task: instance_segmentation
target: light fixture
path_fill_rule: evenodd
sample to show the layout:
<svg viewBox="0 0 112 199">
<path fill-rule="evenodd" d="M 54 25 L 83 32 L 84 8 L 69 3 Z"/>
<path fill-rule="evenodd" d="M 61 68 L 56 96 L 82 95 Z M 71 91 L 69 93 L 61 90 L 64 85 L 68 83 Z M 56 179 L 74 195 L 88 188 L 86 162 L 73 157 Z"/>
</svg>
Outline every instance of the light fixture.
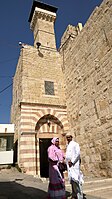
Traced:
<svg viewBox="0 0 112 199">
<path fill-rule="evenodd" d="M 19 45 L 21 48 L 24 48 L 24 45 L 20 40 Z"/>
<path fill-rule="evenodd" d="M 47 123 L 50 128 L 50 126 L 51 124 L 49 119 L 47 119 Z"/>
<path fill-rule="evenodd" d="M 38 48 L 42 45 L 40 44 L 42 43 L 38 42 L 35 44 L 37 45 L 37 49 L 40 49 Z"/>
</svg>

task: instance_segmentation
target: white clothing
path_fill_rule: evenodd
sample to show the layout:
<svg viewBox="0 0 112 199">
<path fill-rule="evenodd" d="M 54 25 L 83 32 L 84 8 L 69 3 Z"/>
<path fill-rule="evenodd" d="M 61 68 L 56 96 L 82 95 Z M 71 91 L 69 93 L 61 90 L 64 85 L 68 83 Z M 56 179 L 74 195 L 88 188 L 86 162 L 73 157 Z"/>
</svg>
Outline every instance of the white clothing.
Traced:
<svg viewBox="0 0 112 199">
<path fill-rule="evenodd" d="M 83 187 L 82 186 L 84 182 L 83 178 L 83 174 L 81 170 L 80 169 L 79 178 L 79 184 L 80 192 L 78 192 L 77 197 L 79 199 L 83 199 Z"/>
<path fill-rule="evenodd" d="M 68 171 L 68 176 L 71 183 L 71 180 L 76 181 L 74 180 L 79 181 L 80 167 L 79 163 L 80 153 L 80 148 L 78 143 L 74 141 L 69 141 L 71 142 L 67 145 L 66 154 L 66 159 Z M 69 160 L 74 164 L 70 167 L 69 168 L 68 162 Z"/>
<path fill-rule="evenodd" d="M 79 183 L 82 184 L 84 183 L 84 177 L 82 171 L 80 169 L 79 176 Z"/>
</svg>

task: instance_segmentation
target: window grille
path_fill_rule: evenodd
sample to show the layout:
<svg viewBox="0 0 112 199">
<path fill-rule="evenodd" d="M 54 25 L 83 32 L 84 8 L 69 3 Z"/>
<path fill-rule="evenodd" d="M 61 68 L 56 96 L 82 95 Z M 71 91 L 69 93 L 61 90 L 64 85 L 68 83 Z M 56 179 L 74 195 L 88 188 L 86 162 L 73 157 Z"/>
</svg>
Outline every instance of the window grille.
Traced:
<svg viewBox="0 0 112 199">
<path fill-rule="evenodd" d="M 45 81 L 45 94 L 48 95 L 54 95 L 54 82 L 49 81 Z"/>
</svg>

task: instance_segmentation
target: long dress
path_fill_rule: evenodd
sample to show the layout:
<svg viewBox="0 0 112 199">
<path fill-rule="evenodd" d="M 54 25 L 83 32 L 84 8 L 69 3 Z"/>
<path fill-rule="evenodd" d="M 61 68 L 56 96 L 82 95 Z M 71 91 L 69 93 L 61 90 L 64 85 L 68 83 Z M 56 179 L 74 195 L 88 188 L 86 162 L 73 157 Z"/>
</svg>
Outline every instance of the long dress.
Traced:
<svg viewBox="0 0 112 199">
<path fill-rule="evenodd" d="M 48 195 L 48 199 L 66 199 L 65 192 L 65 188 L 64 177 L 63 173 L 60 172 L 58 168 L 58 162 L 63 160 L 64 155 L 60 148 L 59 148 L 52 144 L 48 149 L 49 166 L 49 178 Z"/>
</svg>

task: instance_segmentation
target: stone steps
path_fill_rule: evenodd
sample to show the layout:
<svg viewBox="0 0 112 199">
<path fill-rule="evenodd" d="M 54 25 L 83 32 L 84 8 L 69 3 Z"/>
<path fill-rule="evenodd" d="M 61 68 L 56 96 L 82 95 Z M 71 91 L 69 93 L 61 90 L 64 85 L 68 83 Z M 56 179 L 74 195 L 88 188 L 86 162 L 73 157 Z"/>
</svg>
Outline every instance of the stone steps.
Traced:
<svg viewBox="0 0 112 199">
<path fill-rule="evenodd" d="M 85 183 L 83 185 L 83 191 L 88 197 L 86 198 L 95 199 L 93 198 L 102 199 L 112 199 L 112 178 L 102 179 L 100 179 L 96 178 L 98 179 L 93 179 L 85 180 Z M 67 181 L 66 186 L 67 191 L 71 192 L 71 186 Z"/>
</svg>

